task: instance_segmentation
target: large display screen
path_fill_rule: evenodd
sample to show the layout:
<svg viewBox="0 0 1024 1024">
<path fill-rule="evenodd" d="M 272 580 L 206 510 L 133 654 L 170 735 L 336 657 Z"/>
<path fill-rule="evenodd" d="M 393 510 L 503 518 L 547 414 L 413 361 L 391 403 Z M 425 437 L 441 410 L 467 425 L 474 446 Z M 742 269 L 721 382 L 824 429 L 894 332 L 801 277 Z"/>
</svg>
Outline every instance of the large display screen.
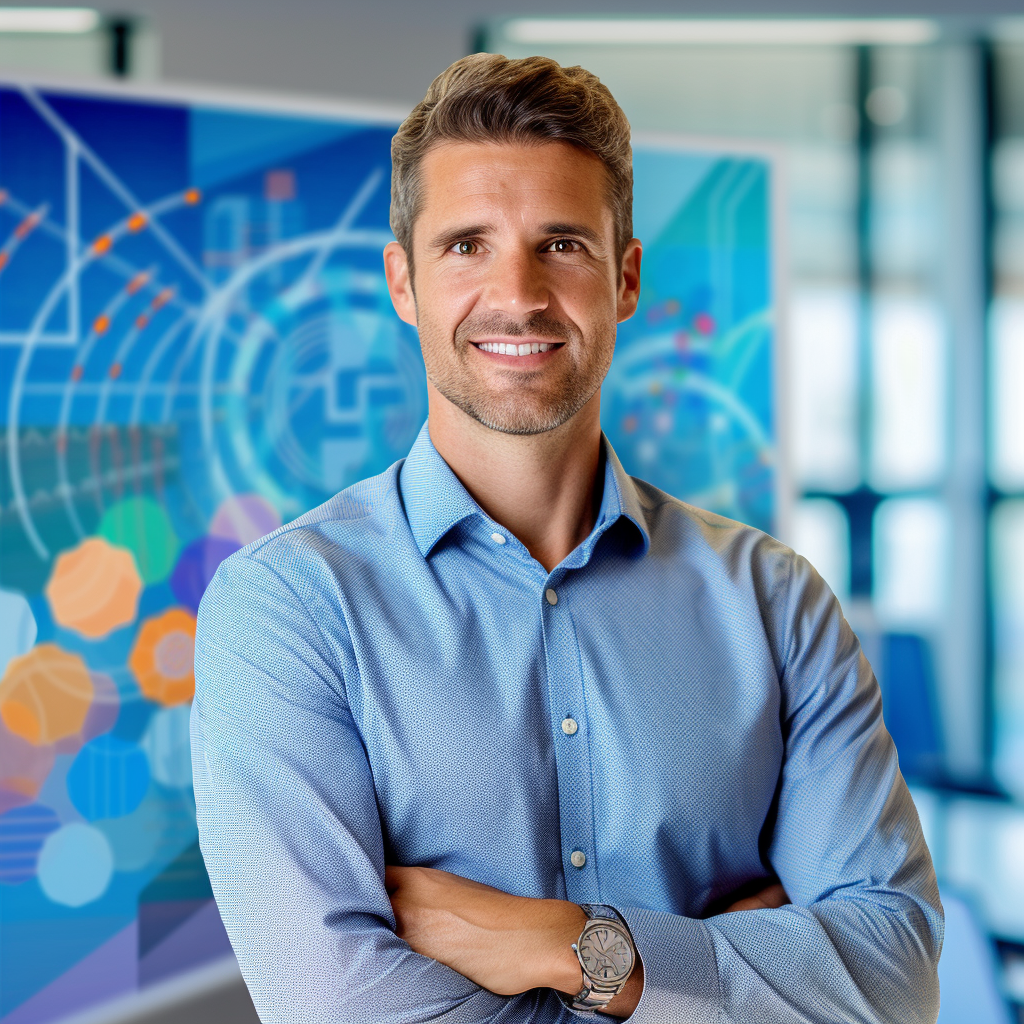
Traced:
<svg viewBox="0 0 1024 1024">
<path fill-rule="evenodd" d="M 197 845 L 188 737 L 196 608 L 219 562 L 241 546 L 405 455 L 426 416 L 424 373 L 416 334 L 393 314 L 382 275 L 381 249 L 389 239 L 389 144 L 397 121 L 372 114 L 274 109 L 205 100 L 50 90 L 13 84 L 0 87 L 0 1016 L 5 1024 L 49 1021 L 230 953 Z M 771 530 L 777 506 L 770 164 L 765 158 L 669 143 L 639 143 L 636 152 L 636 231 L 646 244 L 641 309 L 622 329 L 603 404 L 606 431 L 628 470 L 694 503 Z"/>
</svg>

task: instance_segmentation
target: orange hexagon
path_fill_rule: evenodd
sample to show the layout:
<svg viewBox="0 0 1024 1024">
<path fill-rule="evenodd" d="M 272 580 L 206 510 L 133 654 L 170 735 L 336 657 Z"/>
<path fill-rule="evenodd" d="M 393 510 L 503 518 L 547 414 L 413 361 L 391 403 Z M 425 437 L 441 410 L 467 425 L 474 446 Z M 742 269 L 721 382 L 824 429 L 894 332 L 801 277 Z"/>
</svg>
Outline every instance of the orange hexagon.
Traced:
<svg viewBox="0 0 1024 1024">
<path fill-rule="evenodd" d="M 80 656 L 66 652 L 51 642 L 38 645 L 25 654 L 11 659 L 0 685 L 0 716 L 9 731 L 35 745 L 46 745 L 78 733 L 83 727 L 94 693 L 92 680 L 84 661 Z"/>
<path fill-rule="evenodd" d="M 174 608 L 146 621 L 141 628 L 128 661 L 144 695 L 151 700 L 167 706 L 185 703 L 193 698 L 195 687 L 194 664 L 194 648 L 196 620 L 192 614 L 182 608 Z"/>
<path fill-rule="evenodd" d="M 75 548 L 59 556 L 45 591 L 54 620 L 63 627 L 71 629 L 91 639 L 97 639 L 134 620 L 143 583 L 131 551 L 112 544 L 103 537 L 88 537 Z"/>
</svg>

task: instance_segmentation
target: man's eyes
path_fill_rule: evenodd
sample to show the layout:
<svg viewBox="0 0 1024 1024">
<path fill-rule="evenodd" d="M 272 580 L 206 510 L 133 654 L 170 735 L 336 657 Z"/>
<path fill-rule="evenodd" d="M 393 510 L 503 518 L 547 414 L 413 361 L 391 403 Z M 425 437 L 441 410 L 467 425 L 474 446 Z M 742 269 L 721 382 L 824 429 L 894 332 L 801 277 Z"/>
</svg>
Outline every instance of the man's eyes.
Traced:
<svg viewBox="0 0 1024 1024">
<path fill-rule="evenodd" d="M 542 251 L 564 254 L 582 252 L 584 247 L 578 241 L 567 238 L 560 238 L 552 241 L 546 245 Z M 452 245 L 450 251 L 459 255 L 476 255 L 480 250 L 479 244 L 471 240 L 460 240 Z"/>
</svg>

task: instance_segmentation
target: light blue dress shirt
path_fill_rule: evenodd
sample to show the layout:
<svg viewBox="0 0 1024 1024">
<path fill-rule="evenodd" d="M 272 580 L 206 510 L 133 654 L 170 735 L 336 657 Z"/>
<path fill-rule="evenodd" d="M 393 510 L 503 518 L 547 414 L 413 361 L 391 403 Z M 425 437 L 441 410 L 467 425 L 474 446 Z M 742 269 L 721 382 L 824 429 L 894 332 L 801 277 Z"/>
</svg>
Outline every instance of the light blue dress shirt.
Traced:
<svg viewBox="0 0 1024 1024">
<path fill-rule="evenodd" d="M 257 1008 L 264 1022 L 566 1022 L 576 1018 L 549 989 L 508 997 L 494 995 L 399 940 L 382 878 L 385 863 L 436 867 L 524 896 L 610 904 L 626 917 L 644 965 L 644 992 L 631 1022 L 935 1022 L 943 918 L 930 858 L 882 716 L 879 689 L 835 598 L 806 561 L 760 531 L 694 508 L 626 475 L 607 442 L 601 506 L 591 535 L 549 574 L 509 532 L 480 509 L 433 447 L 425 426 L 408 457 L 226 559 L 199 607 L 191 746 L 201 845 L 221 913 Z M 793 902 L 783 909 L 720 914 L 728 895 L 775 872 Z"/>
</svg>

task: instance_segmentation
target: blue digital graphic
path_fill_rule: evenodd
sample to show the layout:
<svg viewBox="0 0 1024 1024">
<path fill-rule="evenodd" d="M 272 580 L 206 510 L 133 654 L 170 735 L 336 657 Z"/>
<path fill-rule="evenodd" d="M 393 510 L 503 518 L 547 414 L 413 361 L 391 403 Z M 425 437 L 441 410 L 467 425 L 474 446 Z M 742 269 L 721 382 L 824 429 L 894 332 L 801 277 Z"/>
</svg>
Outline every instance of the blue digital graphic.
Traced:
<svg viewBox="0 0 1024 1024">
<path fill-rule="evenodd" d="M 230 952 L 198 850 L 187 738 L 196 609 L 217 565 L 229 553 L 405 455 L 427 414 L 424 368 L 415 331 L 394 315 L 383 278 L 381 250 L 389 240 L 391 119 L 343 111 L 333 116 L 11 86 L 0 86 L 0 609 L 0 742 L 0 1019 L 6 1024 L 40 1024 Z M 769 165 L 765 160 L 676 146 L 636 145 L 636 231 L 645 244 L 641 309 L 619 332 L 617 353 L 603 393 L 604 426 L 628 470 L 695 504 L 771 529 L 775 512 L 776 465 Z"/>
</svg>

